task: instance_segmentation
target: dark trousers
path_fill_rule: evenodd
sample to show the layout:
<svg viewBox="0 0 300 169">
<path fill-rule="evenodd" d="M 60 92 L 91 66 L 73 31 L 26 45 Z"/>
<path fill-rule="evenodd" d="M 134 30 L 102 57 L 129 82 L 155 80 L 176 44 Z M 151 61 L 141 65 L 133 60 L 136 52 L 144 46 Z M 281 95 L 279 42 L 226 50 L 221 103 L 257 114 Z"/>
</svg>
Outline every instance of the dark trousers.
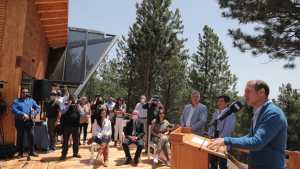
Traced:
<svg viewBox="0 0 300 169">
<path fill-rule="evenodd" d="M 210 169 L 223 169 L 227 169 L 227 159 L 222 158 L 211 155 L 210 154 L 209 159 L 211 167 Z M 219 168 L 218 167 L 219 165 Z"/>
<path fill-rule="evenodd" d="M 83 123 L 81 124 L 80 125 L 80 137 L 83 129 L 83 141 L 86 141 L 87 136 L 88 124 L 89 123 Z"/>
<path fill-rule="evenodd" d="M 64 157 L 66 157 L 68 150 L 68 144 L 70 136 L 71 135 L 72 135 L 73 143 L 73 155 L 77 155 L 79 150 L 79 127 L 70 127 L 64 126 L 63 129 L 63 138 L 62 155 Z"/>
<path fill-rule="evenodd" d="M 125 152 L 126 158 L 127 159 L 131 160 L 132 159 L 130 154 L 129 147 L 130 144 L 135 144 L 137 145 L 137 149 L 135 153 L 134 161 L 137 162 L 138 162 L 139 158 L 140 158 L 141 152 L 144 146 L 144 142 L 143 139 L 138 139 L 138 140 L 134 142 L 127 138 L 125 138 L 123 144 L 122 144 L 124 152 Z"/>
<path fill-rule="evenodd" d="M 34 152 L 34 124 L 33 122 L 29 120 L 24 122 L 23 120 L 17 120 L 15 121 L 15 125 L 17 132 L 17 145 L 16 145 L 18 153 L 21 154 L 23 154 L 24 149 L 23 144 L 24 136 L 25 132 L 27 134 L 28 142 L 28 153 L 31 154 Z"/>
<path fill-rule="evenodd" d="M 49 137 L 50 141 L 50 149 L 55 150 L 56 146 L 56 138 L 57 140 L 56 136 L 57 138 L 56 129 L 56 118 L 48 118 L 47 122 L 48 132 Z"/>
</svg>

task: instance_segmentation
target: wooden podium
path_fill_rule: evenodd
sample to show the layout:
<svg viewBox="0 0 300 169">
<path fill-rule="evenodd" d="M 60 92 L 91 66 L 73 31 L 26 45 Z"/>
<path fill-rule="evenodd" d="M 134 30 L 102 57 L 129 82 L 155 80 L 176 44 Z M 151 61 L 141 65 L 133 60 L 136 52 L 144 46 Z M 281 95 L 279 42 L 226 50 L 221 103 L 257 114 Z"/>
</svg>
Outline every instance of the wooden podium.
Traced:
<svg viewBox="0 0 300 169">
<path fill-rule="evenodd" d="M 222 147 L 218 152 L 208 149 L 206 145 L 208 144 L 209 139 L 192 134 L 191 129 L 187 128 L 182 128 L 180 127 L 171 133 L 170 139 L 171 141 L 171 156 L 172 154 L 171 163 L 171 169 L 209 169 L 209 154 L 215 155 L 224 158 L 226 158 L 225 154 L 226 148 L 227 147 Z"/>
</svg>

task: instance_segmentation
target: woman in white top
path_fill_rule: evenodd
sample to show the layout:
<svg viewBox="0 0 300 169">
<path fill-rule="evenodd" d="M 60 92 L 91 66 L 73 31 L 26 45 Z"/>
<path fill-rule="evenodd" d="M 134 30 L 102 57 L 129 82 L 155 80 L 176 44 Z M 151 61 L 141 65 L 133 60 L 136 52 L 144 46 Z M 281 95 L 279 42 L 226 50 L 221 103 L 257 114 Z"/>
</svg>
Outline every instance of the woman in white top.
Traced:
<svg viewBox="0 0 300 169">
<path fill-rule="evenodd" d="M 107 117 L 107 111 L 105 108 L 101 108 L 100 111 L 100 116 L 97 116 L 94 121 L 92 128 L 92 132 L 93 136 L 92 138 L 94 143 L 92 144 L 91 149 L 92 156 L 91 159 L 93 159 L 93 153 L 95 149 L 95 146 L 100 145 L 100 149 L 97 151 L 101 153 L 99 155 L 103 154 L 103 158 L 104 160 L 103 164 L 106 168 L 107 166 L 108 162 L 108 151 L 109 145 L 108 145 L 111 139 L 112 131 L 111 127 L 111 123 L 109 119 Z"/>
</svg>

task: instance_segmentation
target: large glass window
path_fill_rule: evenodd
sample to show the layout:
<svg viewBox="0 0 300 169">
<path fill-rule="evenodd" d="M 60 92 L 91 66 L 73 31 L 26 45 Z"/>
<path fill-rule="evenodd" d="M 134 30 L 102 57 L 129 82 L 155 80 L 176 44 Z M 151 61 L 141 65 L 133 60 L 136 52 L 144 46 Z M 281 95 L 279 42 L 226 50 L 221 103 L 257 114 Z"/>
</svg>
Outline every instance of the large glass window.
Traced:
<svg viewBox="0 0 300 169">
<path fill-rule="evenodd" d="M 95 43 L 90 43 L 89 41 L 87 48 L 87 56 L 86 69 L 86 73 L 88 74 L 100 59 L 100 58 L 104 53 L 111 43 L 111 41 L 105 41 L 107 42 Z"/>
<path fill-rule="evenodd" d="M 70 30 L 68 34 L 68 42 L 72 42 L 85 40 L 86 38 L 86 32 L 73 30 Z"/>
<path fill-rule="evenodd" d="M 70 28 L 68 35 L 68 42 L 66 50 L 66 56 L 61 58 L 56 66 L 55 70 L 53 72 L 49 77 L 52 80 L 59 80 L 76 83 L 81 83 L 85 81 L 89 74 L 93 73 L 92 70 L 94 70 L 95 66 L 100 63 L 101 57 L 105 57 L 105 53 L 111 48 L 114 41 L 115 37 L 111 35 L 107 36 L 103 33 L 97 31 L 93 31 L 79 28 Z"/>
<path fill-rule="evenodd" d="M 65 79 L 63 80 L 70 82 L 79 82 L 83 81 L 85 68 L 84 65 L 84 46 L 78 46 L 80 47 L 75 47 L 67 49 L 67 55 L 65 65 Z"/>
</svg>

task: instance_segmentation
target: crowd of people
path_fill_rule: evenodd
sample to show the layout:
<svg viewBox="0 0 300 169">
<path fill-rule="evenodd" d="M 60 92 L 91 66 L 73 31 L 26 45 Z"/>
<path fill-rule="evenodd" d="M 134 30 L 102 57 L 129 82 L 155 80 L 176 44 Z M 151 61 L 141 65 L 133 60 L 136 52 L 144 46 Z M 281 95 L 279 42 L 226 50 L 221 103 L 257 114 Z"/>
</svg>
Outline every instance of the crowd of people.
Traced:
<svg viewBox="0 0 300 169">
<path fill-rule="evenodd" d="M 147 154 L 149 140 L 157 145 L 157 151 L 154 153 L 153 164 L 157 165 L 161 152 L 165 157 L 165 164 L 170 166 L 170 146 L 169 136 L 174 127 L 167 119 L 165 109 L 158 96 L 154 96 L 148 100 L 143 94 L 131 113 L 127 113 L 128 108 L 126 102 L 123 98 L 114 99 L 110 97 L 105 101 L 99 94 L 91 101 L 86 97 L 76 98 L 65 89 L 51 91 L 49 101 L 46 102 L 46 113 L 48 130 L 50 141 L 49 149 L 52 151 L 56 150 L 57 135 L 62 135 L 62 151 L 60 160 L 66 160 L 69 145 L 73 144 L 73 158 L 82 158 L 79 154 L 79 145 L 86 144 L 91 145 L 91 159 L 95 151 L 103 155 L 103 165 L 107 168 L 109 157 L 109 144 L 112 140 L 115 146 L 122 146 L 126 159 L 125 164 L 133 164 L 137 167 L 143 148 Z M 253 133 L 241 138 L 236 138 L 230 137 L 234 130 L 236 121 L 235 114 L 231 114 L 221 121 L 218 117 L 226 111 L 231 102 L 230 97 L 225 94 L 216 98 L 216 110 L 213 114 L 211 121 L 207 124 L 208 112 L 206 106 L 201 103 L 200 94 L 197 90 L 191 93 L 191 103 L 186 105 L 183 109 L 180 119 L 179 126 L 189 128 L 194 134 L 208 137 L 214 140 L 208 144 L 208 148 L 215 149 L 221 146 L 228 145 L 228 147 L 249 148 L 254 148 L 251 166 L 260 165 L 255 163 L 256 159 L 263 154 L 269 155 L 270 160 L 275 159 L 279 160 L 277 165 L 281 165 L 282 151 L 284 151 L 286 142 L 286 120 L 280 109 L 276 107 L 268 100 L 269 88 L 265 82 L 261 81 L 249 81 L 246 87 L 245 96 L 247 104 L 254 107 L 254 127 L 251 131 Z M 27 89 L 22 89 L 21 97 L 14 101 L 12 108 L 16 118 L 17 140 L 18 156 L 23 157 L 23 134 L 27 132 L 29 145 L 28 152 L 28 158 L 38 155 L 34 152 L 33 137 L 34 117 L 41 111 L 39 106 L 33 99 L 29 97 Z M 282 124 L 280 129 L 275 133 L 269 134 L 270 126 L 265 125 L 266 121 L 261 121 L 262 116 L 269 105 L 273 110 L 272 118 L 279 114 L 280 118 L 275 122 Z M 214 156 L 210 156 L 210 165 L 212 169 L 227 169 L 227 160 Z M 136 151 L 133 160 L 130 154 L 129 147 L 130 144 L 136 144 Z M 89 125 L 91 129 L 92 137 L 87 138 Z M 257 151 L 255 145 L 261 146 Z M 72 134 L 72 140 L 70 144 L 70 137 Z M 204 129 L 208 124 L 208 130 Z M 81 143 L 81 135 L 84 135 Z M 255 140 L 255 138 L 260 138 L 260 140 Z M 274 164 L 267 164 L 271 166 Z"/>
</svg>

